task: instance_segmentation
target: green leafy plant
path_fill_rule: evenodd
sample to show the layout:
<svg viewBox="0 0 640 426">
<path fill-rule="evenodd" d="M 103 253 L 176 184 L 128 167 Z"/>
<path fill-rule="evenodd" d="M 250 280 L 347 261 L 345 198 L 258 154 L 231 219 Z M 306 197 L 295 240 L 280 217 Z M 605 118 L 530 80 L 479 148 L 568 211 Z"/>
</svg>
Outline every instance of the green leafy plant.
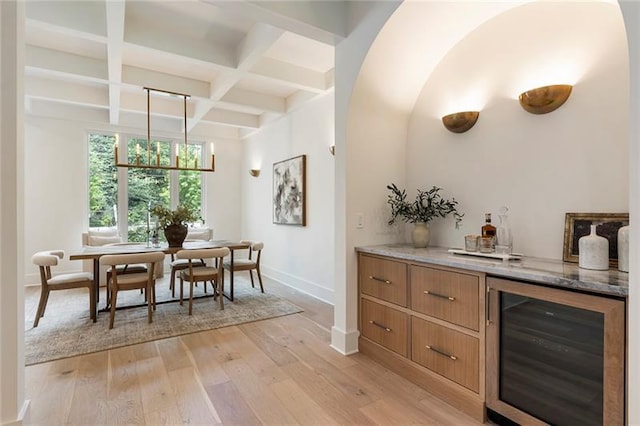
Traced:
<svg viewBox="0 0 640 426">
<path fill-rule="evenodd" d="M 157 218 L 157 228 L 163 229 L 170 225 L 186 225 L 201 220 L 199 213 L 194 210 L 190 209 L 185 206 L 178 206 L 176 210 L 171 210 L 161 205 L 156 205 L 151 208 L 151 214 Z"/>
<path fill-rule="evenodd" d="M 416 199 L 412 202 L 407 201 L 407 195 L 405 189 L 401 190 L 393 183 L 386 188 L 392 192 L 388 196 L 387 202 L 391 207 L 391 212 L 392 216 L 388 223 L 392 224 L 399 218 L 406 222 L 413 223 L 422 222 L 427 223 L 435 218 L 440 217 L 444 218 L 451 214 L 454 216 L 456 222 L 455 226 L 458 228 L 464 214 L 460 214 L 457 209 L 458 203 L 454 197 L 450 200 L 442 198 L 440 194 L 441 188 L 434 186 L 429 190 L 425 191 L 418 189 Z"/>
</svg>

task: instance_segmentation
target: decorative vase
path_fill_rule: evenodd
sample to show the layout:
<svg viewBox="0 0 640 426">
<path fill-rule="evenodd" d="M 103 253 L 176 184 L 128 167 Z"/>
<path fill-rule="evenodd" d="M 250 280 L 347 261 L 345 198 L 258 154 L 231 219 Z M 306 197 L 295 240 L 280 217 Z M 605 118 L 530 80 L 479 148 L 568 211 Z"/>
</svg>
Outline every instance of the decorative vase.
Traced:
<svg viewBox="0 0 640 426">
<path fill-rule="evenodd" d="M 175 224 L 171 224 L 164 228 L 164 233 L 169 246 L 170 247 L 181 247 L 187 235 L 188 229 L 186 225 Z"/>
<path fill-rule="evenodd" d="M 618 261 L 618 270 L 624 272 L 629 272 L 629 231 L 630 227 L 627 225 L 619 228 L 617 235 Z"/>
<path fill-rule="evenodd" d="M 500 222 L 496 230 L 496 242 L 495 249 L 496 253 L 503 254 L 511 254 L 512 250 L 513 242 L 512 232 L 509 224 L 508 217 L 506 213 L 509 209 L 506 207 L 502 207 L 501 212 L 499 216 Z"/>
<path fill-rule="evenodd" d="M 591 225 L 591 234 L 581 237 L 578 242 L 579 248 L 579 267 L 584 269 L 599 270 L 605 270 L 609 269 L 609 243 L 607 239 L 596 234 L 596 225 Z"/>
<path fill-rule="evenodd" d="M 412 240 L 414 247 L 418 248 L 422 248 L 427 247 L 430 239 L 430 231 L 426 223 L 422 222 L 418 222 L 414 224 L 414 228 L 412 234 Z"/>
</svg>

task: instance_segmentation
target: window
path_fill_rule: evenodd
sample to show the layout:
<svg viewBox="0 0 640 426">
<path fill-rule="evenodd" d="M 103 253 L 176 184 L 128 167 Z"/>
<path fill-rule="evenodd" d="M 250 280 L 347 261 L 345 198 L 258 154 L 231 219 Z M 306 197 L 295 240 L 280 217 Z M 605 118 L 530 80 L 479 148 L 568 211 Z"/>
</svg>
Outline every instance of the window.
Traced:
<svg viewBox="0 0 640 426">
<path fill-rule="evenodd" d="M 198 210 L 202 216 L 202 184 L 203 178 L 201 172 L 174 171 L 155 169 L 127 168 L 116 168 L 114 164 L 114 146 L 116 139 L 115 135 L 89 134 L 89 179 L 90 227 L 109 226 L 117 226 L 122 234 L 126 232 L 128 241 L 142 242 L 147 240 L 147 226 L 151 229 L 155 226 L 154 219 L 148 215 L 148 208 L 157 204 L 174 207 L 180 204 Z M 120 156 L 127 155 L 129 164 L 134 164 L 138 154 L 142 163 L 148 163 L 150 157 L 151 164 L 170 165 L 178 152 L 183 156 L 183 148 L 169 140 L 152 140 L 150 154 L 147 148 L 147 138 L 119 135 L 120 146 L 124 146 L 122 141 L 126 140 L 126 153 L 120 152 Z M 189 158 L 202 158 L 202 144 L 189 142 Z M 119 222 L 117 212 L 126 212 Z M 123 196 L 118 205 L 118 192 Z M 165 236 L 160 233 L 161 240 Z"/>
<path fill-rule="evenodd" d="M 115 142 L 115 136 L 111 135 L 89 134 L 89 227 L 107 227 L 116 226 L 117 222 L 117 205 L 118 199 L 117 174 L 114 159 L 113 149 Z"/>
</svg>

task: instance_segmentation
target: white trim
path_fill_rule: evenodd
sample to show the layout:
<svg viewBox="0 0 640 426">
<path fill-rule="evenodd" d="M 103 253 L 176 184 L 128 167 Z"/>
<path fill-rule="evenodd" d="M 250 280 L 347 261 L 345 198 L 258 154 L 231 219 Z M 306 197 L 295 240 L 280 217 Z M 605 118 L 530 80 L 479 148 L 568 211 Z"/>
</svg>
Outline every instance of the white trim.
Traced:
<svg viewBox="0 0 640 426">
<path fill-rule="evenodd" d="M 25 419 L 27 419 L 30 414 L 30 400 L 25 400 L 21 409 L 18 415 L 17 419 L 2 423 L 2 426 L 22 426 L 22 425 L 30 422 L 25 423 Z"/>
<path fill-rule="evenodd" d="M 318 284 L 273 268 L 267 266 L 261 265 L 261 271 L 264 276 L 274 280 L 284 285 L 295 289 L 331 305 L 333 306 L 334 294 L 333 290 L 329 289 Z"/>
<path fill-rule="evenodd" d="M 346 332 L 340 329 L 335 326 L 331 327 L 331 342 L 330 346 L 335 350 L 340 353 L 344 355 L 350 355 L 358 352 L 358 338 L 360 334 L 358 330 L 354 330 L 349 332 Z"/>
</svg>

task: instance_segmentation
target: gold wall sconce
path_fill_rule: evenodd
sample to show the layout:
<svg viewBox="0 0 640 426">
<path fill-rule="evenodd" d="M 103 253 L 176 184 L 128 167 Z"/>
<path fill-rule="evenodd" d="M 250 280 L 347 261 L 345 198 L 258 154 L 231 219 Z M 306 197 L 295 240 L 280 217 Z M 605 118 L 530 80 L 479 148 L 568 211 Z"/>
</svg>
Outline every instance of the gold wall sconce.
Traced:
<svg viewBox="0 0 640 426">
<path fill-rule="evenodd" d="M 254 177 L 258 177 L 260 174 L 260 169 L 250 169 L 249 171 L 250 175 Z"/>
<path fill-rule="evenodd" d="M 329 145 L 329 152 L 333 155 L 335 156 L 335 145 L 331 145 L 330 147 Z"/>
<path fill-rule="evenodd" d="M 534 114 L 543 114 L 551 112 L 563 105 L 570 95 L 572 90 L 572 85 L 550 85 L 529 90 L 519 95 L 519 100 L 520 104 L 525 111 Z"/>
<path fill-rule="evenodd" d="M 442 121 L 445 127 L 450 131 L 456 133 L 461 133 L 465 132 L 474 126 L 479 116 L 479 111 L 467 111 L 465 112 L 459 112 L 447 115 L 442 117 Z"/>
</svg>

